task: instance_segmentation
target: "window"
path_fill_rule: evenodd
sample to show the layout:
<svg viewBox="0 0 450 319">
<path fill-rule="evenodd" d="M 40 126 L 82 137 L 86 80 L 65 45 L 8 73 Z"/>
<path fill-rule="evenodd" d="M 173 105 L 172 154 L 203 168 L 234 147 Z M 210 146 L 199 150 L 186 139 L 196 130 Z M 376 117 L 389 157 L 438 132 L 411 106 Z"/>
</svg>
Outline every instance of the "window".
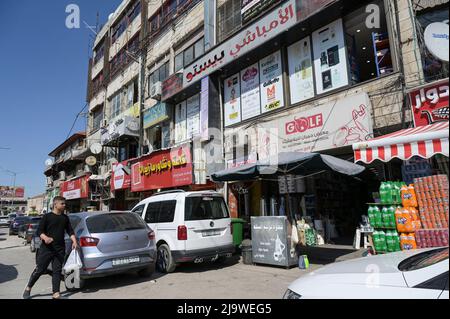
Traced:
<svg viewBox="0 0 450 319">
<path fill-rule="evenodd" d="M 218 43 L 222 42 L 229 36 L 241 28 L 242 23 L 241 20 L 241 0 L 227 0 L 223 5 L 218 8 L 218 28 L 217 32 L 218 38 Z"/>
<path fill-rule="evenodd" d="M 134 214 L 126 213 L 113 213 L 109 214 L 105 214 L 89 217 L 86 221 L 87 227 L 90 233 L 102 233 L 119 232 L 131 230 L 146 229 L 147 227 L 140 217 Z"/>
<path fill-rule="evenodd" d="M 99 71 L 101 72 L 92 80 L 92 90 L 94 96 L 98 91 L 100 91 L 103 86 L 104 80 L 103 71 Z"/>
<path fill-rule="evenodd" d="M 185 200 L 185 220 L 188 221 L 210 219 L 221 219 L 229 217 L 228 211 L 223 198 L 219 197 L 205 196 L 187 197 Z"/>
<path fill-rule="evenodd" d="M 150 94 L 152 86 L 159 81 L 161 81 L 161 82 L 168 78 L 170 74 L 169 66 L 169 62 L 166 62 L 166 63 L 149 75 L 149 94 Z"/>
<path fill-rule="evenodd" d="M 447 260 L 448 262 L 449 254 L 449 248 L 444 248 L 436 249 L 424 252 L 413 256 L 401 262 L 398 267 L 400 271 L 404 272 L 408 271 L 412 271 L 424 268 L 438 263 Z"/>
<path fill-rule="evenodd" d="M 159 202 L 148 203 L 147 209 L 145 215 L 145 222 L 148 223 L 156 223 L 158 218 L 159 211 L 161 203 Z"/>
<path fill-rule="evenodd" d="M 118 161 L 120 162 L 133 158 L 137 157 L 137 155 L 138 145 L 135 143 L 130 143 L 119 147 L 118 152 L 119 152 L 118 157 Z"/>
<path fill-rule="evenodd" d="M 173 222 L 174 220 L 176 204 L 176 200 L 172 200 L 174 201 L 165 201 L 161 202 L 161 204 L 158 221 L 160 223 L 164 223 Z"/>
<path fill-rule="evenodd" d="M 136 35 L 134 38 L 129 41 L 127 45 L 118 52 L 111 61 L 110 65 L 111 69 L 111 75 L 114 75 L 119 71 L 130 63 L 131 62 L 136 60 L 131 57 L 135 56 L 139 49 L 139 35 Z"/>
<path fill-rule="evenodd" d="M 428 280 L 414 287 L 415 288 L 427 289 L 438 290 L 443 291 L 444 290 L 448 291 L 449 277 L 449 273 L 447 270 L 447 272 Z"/>
<path fill-rule="evenodd" d="M 182 69 L 190 64 L 204 54 L 204 39 L 202 36 L 202 38 L 187 48 L 182 52 L 176 55 L 175 60 L 175 72 L 176 72 Z"/>
<path fill-rule="evenodd" d="M 143 211 L 144 211 L 145 205 L 140 205 L 136 207 L 130 212 L 136 213 L 139 216 L 141 216 Z"/>
<path fill-rule="evenodd" d="M 94 64 L 98 63 L 103 56 L 104 58 L 104 45 L 103 43 L 98 47 L 99 48 L 95 50 L 94 59 Z"/>
<path fill-rule="evenodd" d="M 100 129 L 103 118 L 103 106 L 100 106 L 98 109 L 93 112 L 92 117 L 93 119 L 92 130 L 95 131 L 99 129 Z"/>
<path fill-rule="evenodd" d="M 121 102 L 120 100 L 121 96 L 119 91 L 112 99 L 111 102 L 111 112 L 110 119 L 111 119 L 117 116 L 121 113 Z"/>
<path fill-rule="evenodd" d="M 369 13 L 366 13 L 366 5 L 352 12 L 344 17 L 344 31 L 350 69 L 351 78 L 350 80 L 351 84 L 355 84 L 379 77 L 393 72 L 393 67 L 391 55 L 389 36 L 387 27 L 386 16 L 384 9 L 384 5 L 382 1 L 373 1 L 380 9 L 380 28 L 367 28 L 366 24 L 366 20 Z M 333 58 L 329 56 L 328 59 Z"/>
<path fill-rule="evenodd" d="M 127 109 L 131 107 L 136 103 L 138 102 L 138 79 L 136 78 L 127 86 L 126 97 L 126 107 Z"/>
<path fill-rule="evenodd" d="M 112 29 L 111 43 L 113 44 L 123 33 L 126 29 L 134 20 L 140 13 L 141 11 L 141 7 L 140 0 L 137 0 L 126 12 L 122 17 L 116 24 Z"/>
</svg>

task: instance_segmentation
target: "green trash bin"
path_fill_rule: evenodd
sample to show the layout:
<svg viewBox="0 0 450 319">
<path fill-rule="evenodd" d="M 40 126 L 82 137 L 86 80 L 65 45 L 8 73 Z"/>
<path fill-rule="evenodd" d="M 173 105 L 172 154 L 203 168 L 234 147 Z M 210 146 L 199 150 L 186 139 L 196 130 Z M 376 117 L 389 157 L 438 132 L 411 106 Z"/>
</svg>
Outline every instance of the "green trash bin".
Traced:
<svg viewBox="0 0 450 319">
<path fill-rule="evenodd" d="M 240 246 L 243 240 L 243 226 L 246 221 L 242 219 L 238 218 L 232 218 L 231 220 L 233 232 L 233 244 L 236 246 Z"/>
</svg>

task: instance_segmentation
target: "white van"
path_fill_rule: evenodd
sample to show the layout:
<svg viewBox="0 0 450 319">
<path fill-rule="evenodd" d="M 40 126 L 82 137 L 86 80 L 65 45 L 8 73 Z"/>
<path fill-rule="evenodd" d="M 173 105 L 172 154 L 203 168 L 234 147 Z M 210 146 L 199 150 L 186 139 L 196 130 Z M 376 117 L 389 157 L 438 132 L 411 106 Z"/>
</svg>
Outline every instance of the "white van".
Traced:
<svg viewBox="0 0 450 319">
<path fill-rule="evenodd" d="M 140 202 L 132 210 L 143 218 L 155 233 L 158 252 L 157 266 L 160 271 L 169 273 L 174 271 L 178 263 L 189 262 L 199 263 L 205 261 L 222 261 L 227 257 L 231 257 L 235 249 L 233 244 L 231 220 L 227 206 L 223 197 L 220 193 L 213 191 L 186 192 L 181 190 L 160 192 Z"/>
</svg>

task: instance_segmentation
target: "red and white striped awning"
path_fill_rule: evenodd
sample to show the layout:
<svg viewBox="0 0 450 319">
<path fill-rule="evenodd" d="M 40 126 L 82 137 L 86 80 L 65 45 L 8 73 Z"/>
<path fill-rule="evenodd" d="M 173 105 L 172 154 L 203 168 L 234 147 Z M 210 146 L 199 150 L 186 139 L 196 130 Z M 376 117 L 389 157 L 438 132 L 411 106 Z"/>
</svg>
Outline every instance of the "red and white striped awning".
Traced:
<svg viewBox="0 0 450 319">
<path fill-rule="evenodd" d="M 419 156 L 423 158 L 429 158 L 436 154 L 442 154 L 449 157 L 449 122 L 447 121 L 414 128 L 406 129 L 383 136 L 368 141 L 353 144 L 353 148 L 355 157 L 355 162 L 363 162 L 368 164 L 376 160 L 387 162 L 394 158 L 398 158 L 406 161 L 414 156 Z"/>
</svg>

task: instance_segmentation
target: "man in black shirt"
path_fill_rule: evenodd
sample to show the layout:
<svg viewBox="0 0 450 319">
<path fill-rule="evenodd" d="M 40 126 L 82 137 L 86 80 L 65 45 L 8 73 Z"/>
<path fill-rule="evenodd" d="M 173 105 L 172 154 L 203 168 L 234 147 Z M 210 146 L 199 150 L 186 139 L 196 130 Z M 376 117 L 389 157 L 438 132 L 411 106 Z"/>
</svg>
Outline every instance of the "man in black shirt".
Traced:
<svg viewBox="0 0 450 319">
<path fill-rule="evenodd" d="M 27 286 L 23 294 L 23 299 L 28 299 L 30 296 L 31 289 L 41 275 L 45 273 L 50 262 L 52 262 L 52 277 L 53 299 L 60 299 L 60 285 L 62 268 L 65 256 L 65 232 L 69 235 L 72 241 L 72 249 L 78 248 L 76 239 L 72 228 L 68 216 L 64 214 L 65 208 L 65 197 L 58 196 L 53 199 L 53 212 L 44 215 L 39 224 L 38 233 L 42 241 L 37 258 L 37 265 L 31 276 Z"/>
</svg>

